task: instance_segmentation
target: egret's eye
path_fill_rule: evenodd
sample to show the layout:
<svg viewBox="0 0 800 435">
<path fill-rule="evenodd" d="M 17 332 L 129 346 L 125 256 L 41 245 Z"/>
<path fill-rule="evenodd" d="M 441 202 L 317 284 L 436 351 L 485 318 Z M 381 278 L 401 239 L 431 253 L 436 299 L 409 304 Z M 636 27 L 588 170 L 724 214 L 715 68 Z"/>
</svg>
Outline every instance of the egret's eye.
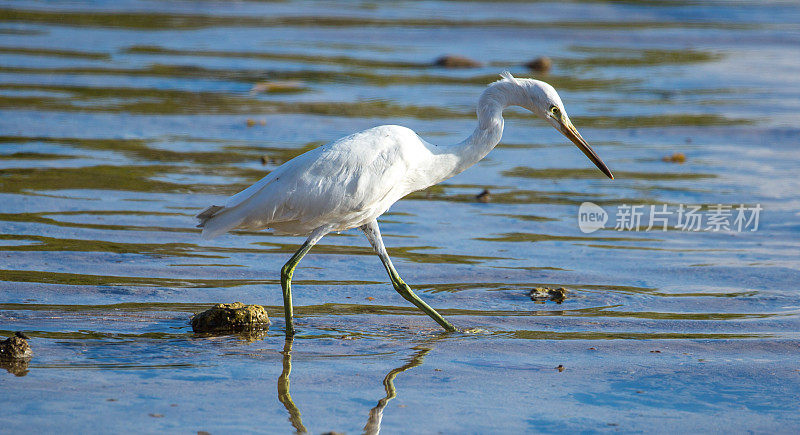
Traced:
<svg viewBox="0 0 800 435">
<path fill-rule="evenodd" d="M 557 106 L 553 105 L 550 109 L 550 113 L 554 116 L 558 116 L 560 112 L 559 108 Z"/>
</svg>

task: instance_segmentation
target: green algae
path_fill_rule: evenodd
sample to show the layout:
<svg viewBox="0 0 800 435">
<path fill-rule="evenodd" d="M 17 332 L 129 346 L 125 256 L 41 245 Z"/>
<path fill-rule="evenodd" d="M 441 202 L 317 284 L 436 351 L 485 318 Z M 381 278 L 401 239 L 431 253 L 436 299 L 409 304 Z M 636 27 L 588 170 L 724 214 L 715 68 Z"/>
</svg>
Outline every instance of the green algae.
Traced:
<svg viewBox="0 0 800 435">
<path fill-rule="evenodd" d="M 570 68 L 581 67 L 636 67 L 698 63 L 716 61 L 722 58 L 723 54 L 693 49 L 656 49 L 605 47 L 591 47 L 579 46 L 570 48 L 574 51 L 595 54 L 593 56 L 575 59 L 557 59 L 557 64 L 562 67 Z"/>
<path fill-rule="evenodd" d="M 492 192 L 492 203 L 499 204 L 545 204 L 578 205 L 589 200 L 601 206 L 629 203 L 645 204 L 656 203 L 645 199 L 623 198 L 614 198 L 604 195 L 593 193 L 564 191 L 531 190 L 515 188 L 510 190 Z M 440 201 L 464 203 L 475 203 L 475 193 L 454 193 L 464 189 L 457 185 L 450 185 L 443 183 L 424 190 L 412 193 L 404 198 L 422 201 Z"/>
<path fill-rule="evenodd" d="M 452 316 L 477 317 L 549 317 L 631 319 L 697 321 L 731 321 L 769 319 L 795 316 L 797 311 L 789 310 L 777 313 L 673 312 L 639 311 L 624 310 L 622 305 L 603 305 L 581 308 L 550 310 L 546 309 L 528 310 L 519 309 L 509 310 L 498 310 L 440 309 L 442 313 Z M 45 316 L 49 315 L 62 316 L 66 314 L 91 318 L 106 315 L 122 317 L 140 318 L 142 313 L 196 313 L 208 308 L 208 304 L 196 303 L 131 303 L 100 305 L 88 305 L 24 304 L 0 304 L 0 309 L 8 311 L 31 311 L 36 316 Z M 326 303 L 312 305 L 296 306 L 298 313 L 305 317 L 318 317 L 368 315 L 425 315 L 411 306 L 371 305 L 337 303 Z M 114 333 L 98 337 L 172 339 L 182 337 L 186 334 L 164 333 Z M 65 338 L 60 332 L 42 331 L 30 331 L 29 336 L 36 338 Z M 283 306 L 262 306 L 268 314 L 278 315 L 283 313 Z M 715 295 L 694 293 L 691 297 L 715 297 Z M 423 291 L 431 286 L 414 286 L 416 291 Z M 99 332 L 78 331 L 82 334 L 99 334 Z M 0 330 L 0 334 L 14 334 L 10 331 Z M 83 335 L 79 337 L 89 338 Z"/>
<path fill-rule="evenodd" d="M 181 216 L 186 214 L 173 212 L 140 211 L 130 210 L 111 210 L 91 211 L 90 210 L 73 212 L 66 211 L 56 212 L 16 213 L 0 213 L 0 221 L 11 222 L 23 222 L 45 224 L 51 226 L 71 228 L 81 228 L 107 230 L 146 231 L 181 232 L 197 232 L 194 228 L 156 226 L 148 225 L 124 225 L 108 223 L 108 224 L 77 222 L 58 220 L 59 216 L 148 216 Z M 48 246 L 56 250 L 62 244 L 46 236 L 28 236 L 0 235 L 0 240 L 6 240 L 35 241 L 41 245 Z M 43 250 L 51 250 L 44 247 Z"/>
<path fill-rule="evenodd" d="M 290 243 L 258 242 L 252 243 L 257 246 L 266 246 L 272 249 L 211 247 L 187 243 L 144 243 L 114 242 L 98 240 L 72 239 L 30 235 L 0 235 L 0 240 L 35 242 L 16 245 L 0 246 L 0 251 L 31 252 L 37 251 L 82 252 L 100 252 L 122 254 L 138 254 L 148 256 L 165 257 L 205 258 L 212 259 L 227 258 L 234 253 L 293 254 L 297 249 L 297 244 Z M 416 251 L 431 251 L 439 248 L 428 246 L 410 246 L 408 247 L 394 247 L 387 249 L 391 256 L 419 263 L 477 264 L 488 261 L 503 259 L 503 257 L 466 255 L 422 252 Z M 355 255 L 374 256 L 374 251 L 367 246 L 360 247 L 321 244 L 314 247 L 314 254 L 349 256 Z M 35 217 L 31 219 L 24 219 L 24 215 L 12 214 L 8 220 L 0 213 L 0 221 L 6 220 L 10 221 L 50 223 L 48 220 Z M 72 224 L 63 226 L 73 227 L 103 229 L 125 229 L 144 230 L 144 227 L 129 228 L 117 226 Z"/>
<path fill-rule="evenodd" d="M 81 51 L 65 50 L 61 50 L 41 48 L 13 47 L 0 47 L 0 54 L 17 54 L 37 56 L 74 58 L 83 59 L 110 60 L 111 56 L 107 53 Z"/>
<path fill-rule="evenodd" d="M 533 340 L 717 340 L 748 339 L 761 339 L 770 338 L 773 334 L 757 333 L 691 333 L 687 332 L 667 333 L 643 333 L 621 332 L 565 332 L 522 330 L 520 331 L 498 332 L 496 334 L 507 338 Z"/>
<path fill-rule="evenodd" d="M 576 179 L 591 179 L 593 178 L 604 179 L 605 177 L 602 173 L 594 168 L 556 168 L 538 169 L 526 167 L 517 167 L 503 172 L 503 176 L 539 179 L 561 179 L 565 178 Z M 716 178 L 717 174 L 689 172 L 660 172 L 654 171 L 648 172 L 620 171 L 614 170 L 615 179 L 626 180 L 644 180 L 657 181 L 666 180 L 670 181 L 675 180 L 692 180 Z"/>
<path fill-rule="evenodd" d="M 48 284 L 129 287 L 131 286 L 145 288 L 151 287 L 172 288 L 227 288 L 256 285 L 280 286 L 279 271 L 276 267 L 275 279 L 204 279 L 188 277 L 184 278 L 169 278 L 138 276 L 123 276 L 71 273 L 48 271 L 3 269 L 3 280 L 7 282 L 23 282 Z M 371 284 L 378 284 L 383 282 L 356 280 L 325 281 L 319 280 L 293 280 L 298 285 L 314 285 L 361 286 Z"/>
<path fill-rule="evenodd" d="M 0 160 L 55 160 L 62 159 L 66 160 L 78 158 L 77 156 L 66 155 L 60 154 L 53 154 L 33 152 L 15 152 L 17 153 L 5 154 L 0 154 Z"/>
<path fill-rule="evenodd" d="M 1 84 L 0 89 L 53 92 L 65 95 L 48 97 L 38 96 L 0 95 L 0 108 L 17 108 L 66 111 L 97 112 L 126 112 L 136 114 L 270 114 L 275 113 L 349 117 L 378 118 L 449 119 L 475 119 L 473 107 L 459 109 L 398 103 L 374 99 L 351 102 L 302 101 L 296 102 L 260 99 L 255 96 L 217 92 L 123 87 L 99 87 L 67 85 Z M 615 116 L 574 116 L 573 121 L 582 128 L 647 128 L 669 126 L 711 126 L 740 125 L 754 122 L 748 119 L 735 119 L 713 114 L 673 113 L 671 114 Z M 510 111 L 503 115 L 510 119 L 532 119 L 532 114 Z"/>
<path fill-rule="evenodd" d="M 260 141 L 223 141 L 184 136 L 173 136 L 156 138 L 147 140 L 139 139 L 111 139 L 59 137 L 13 136 L 0 136 L 0 144 L 20 144 L 41 143 L 61 145 L 90 152 L 96 150 L 120 153 L 130 159 L 162 163 L 161 168 L 187 172 L 185 165 L 165 165 L 178 163 L 214 166 L 215 173 L 243 177 L 261 177 L 267 172 L 234 167 L 234 165 L 255 161 L 266 152 L 276 161 L 283 162 L 325 143 L 321 141 L 312 141 L 290 148 L 269 146 Z M 76 158 L 77 156 L 22 152 L 9 155 L 0 155 L 0 159 L 19 159 Z M 174 142 L 185 143 L 210 144 L 217 145 L 219 149 L 210 151 L 176 150 L 165 148 Z M 221 172 L 220 165 L 226 165 Z"/>
<path fill-rule="evenodd" d="M 503 259 L 503 257 L 449 254 L 430 252 L 425 252 L 439 249 L 441 248 L 430 246 L 414 246 L 400 247 L 386 247 L 390 257 L 401 258 L 417 263 L 440 264 L 438 263 L 461 264 L 479 264 L 487 261 Z M 319 244 L 315 245 L 312 252 L 316 254 L 326 254 L 348 256 L 356 255 L 371 256 L 375 255 L 374 251 L 369 246 L 343 246 Z M 299 245 L 291 244 L 281 244 L 270 242 L 256 242 L 255 245 L 272 246 L 277 248 L 268 252 L 279 252 L 291 254 L 297 251 Z"/>
<path fill-rule="evenodd" d="M 496 242 L 522 242 L 529 243 L 536 242 L 559 241 L 624 241 L 639 242 L 643 239 L 633 237 L 613 236 L 569 236 L 549 234 L 526 233 L 520 232 L 512 232 L 490 237 L 484 237 L 474 238 L 478 240 Z M 652 242 L 654 239 L 650 239 Z"/>
<path fill-rule="evenodd" d="M 275 16 L 269 17 L 212 15 L 200 14 L 172 14 L 164 12 L 149 12 L 51 11 L 2 8 L 0 12 L 0 22 L 20 22 L 65 25 L 79 27 L 96 27 L 150 30 L 197 29 L 211 27 L 329 27 L 333 28 L 352 27 L 477 28 L 492 28 L 501 27 L 510 28 L 573 29 L 613 29 L 619 31 L 645 29 L 750 29 L 762 27 L 752 24 L 741 24 L 728 22 L 696 21 L 550 21 L 536 21 L 513 19 L 494 19 L 472 20 L 445 19 L 429 17 L 416 19 L 409 18 L 397 19 L 370 17 L 336 16 Z"/>
<path fill-rule="evenodd" d="M 126 50 L 127 53 L 136 54 L 151 54 L 177 56 L 197 56 L 227 58 L 241 58 L 286 61 L 305 63 L 323 64 L 378 68 L 414 68 L 429 67 L 430 63 L 420 63 L 397 61 L 386 61 L 367 59 L 362 59 L 346 56 L 332 56 L 318 55 L 314 56 L 302 54 L 259 52 L 226 51 L 210 50 L 185 50 L 169 49 L 157 46 L 132 46 Z M 367 75 L 364 73 L 356 73 L 351 79 Z M 330 78 L 323 73 L 323 78 Z"/>
<path fill-rule="evenodd" d="M 0 72 L 47 75 L 54 74 L 107 75 L 117 76 L 186 78 L 222 80 L 251 84 L 265 79 L 280 80 L 299 80 L 311 84 L 341 84 L 386 86 L 409 85 L 470 85 L 481 86 L 496 80 L 497 76 L 493 74 L 478 74 L 461 77 L 423 72 L 417 72 L 413 74 L 400 74 L 384 69 L 373 72 L 366 68 L 401 68 L 396 63 L 365 59 L 256 52 L 224 52 L 163 49 L 156 47 L 144 47 L 144 52 L 137 49 L 136 54 L 160 54 L 163 50 L 165 55 L 173 56 L 275 60 L 290 58 L 294 62 L 315 66 L 326 65 L 354 68 L 342 71 L 337 68 L 329 70 L 317 68 L 299 69 L 290 71 L 254 69 L 207 68 L 203 67 L 153 63 L 137 68 L 77 66 L 73 67 L 50 67 L 44 68 L 0 66 Z M 604 90 L 627 91 L 641 81 L 628 78 L 585 78 L 568 75 L 548 75 L 547 81 L 562 90 Z"/>
</svg>

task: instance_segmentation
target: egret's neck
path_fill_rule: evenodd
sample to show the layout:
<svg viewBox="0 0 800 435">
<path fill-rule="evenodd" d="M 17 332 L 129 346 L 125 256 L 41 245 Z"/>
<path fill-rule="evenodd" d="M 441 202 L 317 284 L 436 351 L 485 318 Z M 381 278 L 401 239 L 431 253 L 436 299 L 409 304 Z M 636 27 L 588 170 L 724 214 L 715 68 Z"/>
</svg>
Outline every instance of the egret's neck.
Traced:
<svg viewBox="0 0 800 435">
<path fill-rule="evenodd" d="M 499 142 L 502 136 L 504 124 L 502 113 L 505 108 L 512 105 L 521 106 L 525 104 L 525 96 L 523 91 L 517 84 L 507 81 L 500 81 L 491 85 L 482 93 L 477 106 L 478 125 L 472 134 L 462 142 L 447 148 L 451 158 L 445 166 L 449 166 L 450 172 L 445 179 L 453 176 L 465 170 L 479 161 L 489 153 Z"/>
</svg>

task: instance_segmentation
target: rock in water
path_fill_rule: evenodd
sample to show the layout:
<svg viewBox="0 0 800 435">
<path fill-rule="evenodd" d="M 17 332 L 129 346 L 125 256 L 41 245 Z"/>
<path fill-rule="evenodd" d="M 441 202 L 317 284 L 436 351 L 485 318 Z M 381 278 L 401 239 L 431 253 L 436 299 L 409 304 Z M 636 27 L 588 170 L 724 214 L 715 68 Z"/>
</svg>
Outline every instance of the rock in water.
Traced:
<svg viewBox="0 0 800 435">
<path fill-rule="evenodd" d="M 19 333 L 14 336 L 8 338 L 0 343 L 0 360 L 29 359 L 33 356 L 33 352 L 26 339 L 23 338 L 24 334 Z"/>
<path fill-rule="evenodd" d="M 549 72 L 552 66 L 552 62 L 550 58 L 543 56 L 530 61 L 525 64 L 529 69 L 534 71 L 544 73 Z"/>
<path fill-rule="evenodd" d="M 476 200 L 477 198 L 478 202 L 485 203 L 489 203 L 491 200 L 491 193 L 488 189 L 484 189 L 480 194 L 476 195 Z"/>
<path fill-rule="evenodd" d="M 549 300 L 560 304 L 560 303 L 564 301 L 568 292 L 566 288 L 563 287 L 555 289 L 546 287 L 538 287 L 531 290 L 529 295 L 533 301 L 541 302 Z"/>
<path fill-rule="evenodd" d="M 197 314 L 192 318 L 191 323 L 193 331 L 197 333 L 222 332 L 242 332 L 263 329 L 267 329 L 270 323 L 266 310 L 262 306 L 256 305 L 245 305 L 240 302 L 236 302 L 229 304 L 217 304 L 210 309 Z"/>
<path fill-rule="evenodd" d="M 483 65 L 481 63 L 469 58 L 461 56 L 453 55 L 446 55 L 438 58 L 434 61 L 434 65 L 447 68 L 470 68 L 479 67 Z"/>
<path fill-rule="evenodd" d="M 685 162 L 686 158 L 685 154 L 679 152 L 675 152 L 677 153 L 674 153 L 670 156 L 666 156 L 662 158 L 662 161 L 666 162 L 677 163 L 681 164 Z"/>
</svg>

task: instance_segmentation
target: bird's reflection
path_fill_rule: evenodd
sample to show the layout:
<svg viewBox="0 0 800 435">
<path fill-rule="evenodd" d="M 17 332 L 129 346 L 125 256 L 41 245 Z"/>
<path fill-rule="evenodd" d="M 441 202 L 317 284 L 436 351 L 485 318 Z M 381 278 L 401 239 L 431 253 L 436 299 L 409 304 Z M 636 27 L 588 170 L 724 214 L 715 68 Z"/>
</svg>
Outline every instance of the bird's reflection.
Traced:
<svg viewBox="0 0 800 435">
<path fill-rule="evenodd" d="M 430 347 L 419 346 L 414 348 L 416 352 L 402 365 L 392 370 L 384 377 L 383 382 L 386 393 L 385 397 L 381 398 L 375 407 L 370 410 L 368 420 L 364 428 L 364 433 L 370 435 L 376 434 L 380 432 L 383 411 L 389 401 L 397 396 L 394 381 L 397 375 L 422 364 L 425 356 L 431 351 Z M 298 434 L 307 433 L 307 429 L 302 422 L 301 414 L 290 394 L 290 382 L 289 378 L 292 366 L 291 355 L 293 339 L 286 339 L 282 354 L 283 369 L 277 384 L 278 398 L 288 412 L 290 422 Z"/>
<path fill-rule="evenodd" d="M 298 408 L 294 403 L 290 394 L 290 382 L 289 377 L 292 365 L 291 360 L 291 353 L 293 340 L 290 338 L 285 341 L 282 361 L 283 365 L 283 369 L 278 381 L 277 387 L 279 400 L 289 413 L 289 421 L 295 429 L 297 433 L 307 433 L 306 427 L 302 424 L 301 414 Z"/>
<path fill-rule="evenodd" d="M 369 417 L 364 429 L 364 434 L 371 435 L 380 433 L 380 431 L 383 414 L 383 410 L 390 400 L 396 397 L 396 390 L 393 383 L 395 378 L 398 374 L 422 364 L 424 358 L 431 350 L 431 348 L 421 347 L 416 347 L 417 351 L 413 355 L 405 364 L 392 370 L 384 377 L 383 384 L 386 392 L 386 396 L 378 401 L 378 404 L 370 410 Z"/>
</svg>

